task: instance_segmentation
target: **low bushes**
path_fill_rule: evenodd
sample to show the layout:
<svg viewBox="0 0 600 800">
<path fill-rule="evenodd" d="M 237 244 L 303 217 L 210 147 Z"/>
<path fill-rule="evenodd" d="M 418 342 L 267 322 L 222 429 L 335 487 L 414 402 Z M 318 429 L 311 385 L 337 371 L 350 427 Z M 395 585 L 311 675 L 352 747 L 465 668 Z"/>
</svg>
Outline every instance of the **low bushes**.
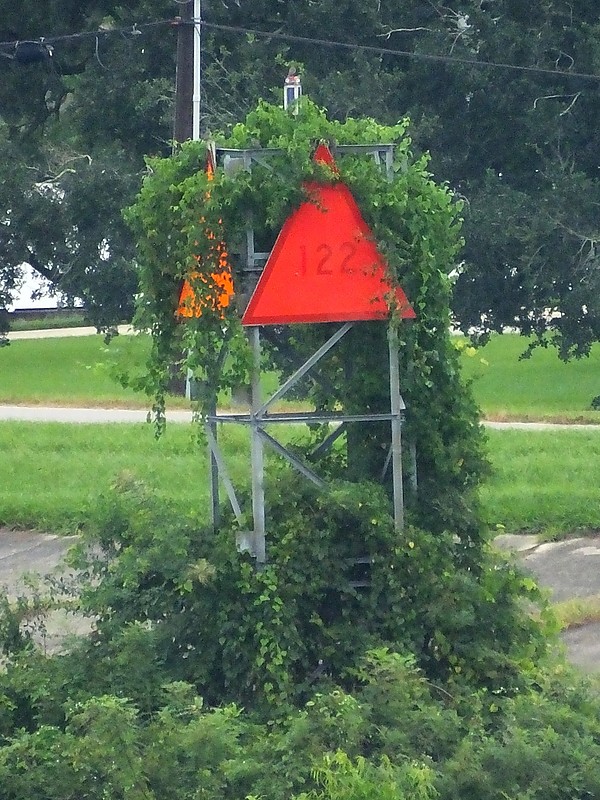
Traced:
<svg viewBox="0 0 600 800">
<path fill-rule="evenodd" d="M 338 484 L 329 499 L 281 472 L 268 496 L 272 523 L 268 568 L 259 573 L 234 549 L 230 524 L 215 533 L 184 519 L 130 476 L 104 497 L 70 561 L 76 569 L 73 586 L 53 585 L 55 603 L 65 590 L 80 611 L 96 618 L 95 633 L 51 658 L 39 651 L 17 617 L 27 616 L 26 606 L 3 606 L 0 628 L 7 661 L 0 678 L 0 782 L 2 798 L 196 798 L 290 800 L 473 798 L 478 800 L 588 797 L 600 794 L 600 708 L 596 694 L 555 657 L 552 627 L 533 583 L 483 547 L 478 569 L 464 563 L 459 544 L 451 535 L 434 536 L 410 527 L 398 538 L 382 497 L 373 486 Z M 354 555 L 372 556 L 367 587 L 353 587 Z M 532 603 L 541 608 L 542 623 L 531 618 Z M 301 524 L 309 511 L 317 526 Z"/>
</svg>

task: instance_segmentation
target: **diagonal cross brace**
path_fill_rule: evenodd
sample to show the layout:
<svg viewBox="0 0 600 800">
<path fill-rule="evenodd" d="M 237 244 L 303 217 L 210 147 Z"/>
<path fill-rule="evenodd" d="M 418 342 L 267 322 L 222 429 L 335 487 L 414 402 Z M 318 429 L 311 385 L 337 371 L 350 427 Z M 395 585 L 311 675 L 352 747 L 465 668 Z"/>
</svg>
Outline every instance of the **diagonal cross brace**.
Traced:
<svg viewBox="0 0 600 800">
<path fill-rule="evenodd" d="M 300 355 L 290 343 L 265 326 L 262 330 L 262 336 L 279 350 L 279 351 L 296 369 L 304 364 L 304 357 Z M 327 376 L 312 368 L 310 372 L 310 377 L 314 382 L 319 384 L 323 390 L 332 396 L 335 396 L 336 391 L 334 386 Z"/>
<path fill-rule="evenodd" d="M 205 428 L 207 439 L 211 453 L 217 465 L 221 479 L 225 488 L 227 494 L 233 511 L 237 521 L 241 524 L 243 520 L 242 511 L 226 466 L 222 453 L 210 424 L 206 424 Z"/>
<path fill-rule="evenodd" d="M 315 484 L 322 490 L 327 488 L 326 483 L 311 469 L 306 465 L 296 456 L 260 427 L 257 430 L 261 438 L 266 442 L 280 455 L 284 458 L 299 472 Z"/>
<path fill-rule="evenodd" d="M 254 417 L 262 417 L 268 410 L 271 405 L 286 394 L 300 379 L 306 375 L 319 360 L 353 327 L 353 322 L 347 322 L 340 328 L 291 376 L 282 385 L 263 405 L 254 412 Z"/>
</svg>

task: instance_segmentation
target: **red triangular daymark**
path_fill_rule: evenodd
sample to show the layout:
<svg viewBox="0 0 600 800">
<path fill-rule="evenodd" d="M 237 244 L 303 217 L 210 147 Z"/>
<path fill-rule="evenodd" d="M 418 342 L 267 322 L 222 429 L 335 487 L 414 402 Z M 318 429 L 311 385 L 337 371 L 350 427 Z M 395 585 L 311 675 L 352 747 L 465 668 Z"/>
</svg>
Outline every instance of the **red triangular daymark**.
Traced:
<svg viewBox="0 0 600 800">
<path fill-rule="evenodd" d="M 313 161 L 320 164 L 328 166 L 334 174 L 338 175 L 339 173 L 338 169 L 332 154 L 328 146 L 322 142 L 317 147 L 313 155 Z"/>
<path fill-rule="evenodd" d="M 389 317 L 389 302 L 395 302 L 401 318 L 415 318 L 415 313 L 402 289 L 393 290 L 386 274 L 386 265 L 373 240 L 372 234 L 347 186 L 341 182 L 330 185 L 312 183 L 304 185 L 311 196 L 285 222 L 242 319 L 243 325 L 259 325 L 373 320 Z M 327 147 L 320 144 L 314 158 L 338 171 Z"/>
</svg>

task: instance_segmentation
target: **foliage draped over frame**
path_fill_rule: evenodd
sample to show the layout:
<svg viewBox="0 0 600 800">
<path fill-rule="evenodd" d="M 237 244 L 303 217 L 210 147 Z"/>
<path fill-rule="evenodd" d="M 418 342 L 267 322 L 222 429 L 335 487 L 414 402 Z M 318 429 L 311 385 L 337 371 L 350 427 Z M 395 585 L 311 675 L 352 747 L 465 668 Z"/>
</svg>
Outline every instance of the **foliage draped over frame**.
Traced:
<svg viewBox="0 0 600 800">
<path fill-rule="evenodd" d="M 451 277 L 460 247 L 460 206 L 447 188 L 435 184 L 428 171 L 427 157 L 412 157 L 407 120 L 388 127 L 369 119 L 334 121 L 305 98 L 296 117 L 264 101 L 226 136 L 215 136 L 219 148 L 276 148 L 279 152 L 254 164 L 251 170 L 229 172 L 219 167 L 211 181 L 205 171 L 206 143 L 186 143 L 173 158 L 149 160 L 149 171 L 136 203 L 126 214 L 137 238 L 141 280 L 137 325 L 152 332 L 153 346 L 149 364 L 136 383 L 154 396 L 157 419 L 162 424 L 166 391 L 174 362 L 184 372 L 190 369 L 204 388 L 199 410 L 206 413 L 222 389 L 238 385 L 247 378 L 248 350 L 239 319 L 248 290 L 237 253 L 242 251 L 247 223 L 250 218 L 262 250 L 270 248 L 287 216 L 305 199 L 305 180 L 336 181 L 329 168 L 311 160 L 318 141 L 340 144 L 392 143 L 395 147 L 392 181 L 371 156 L 346 154 L 338 158 L 339 178 L 350 187 L 388 265 L 391 281 L 403 287 L 418 316 L 414 324 L 393 320 L 400 335 L 402 393 L 408 408 L 405 433 L 416 444 L 419 497 L 414 505 L 415 522 L 434 530 L 454 529 L 470 543 L 480 535 L 473 492 L 485 467 L 475 405 L 468 389 L 461 382 L 456 350 L 449 336 Z M 386 325 L 363 322 L 346 337 L 327 367 L 336 395 L 313 385 L 308 394 L 317 408 L 331 408 L 335 402 L 349 412 L 384 409 L 389 399 L 386 374 Z M 375 479 L 388 427 L 372 425 L 367 433 L 349 434 L 347 471 L 352 480 Z M 227 242 L 238 297 L 224 314 L 213 306 L 219 288 L 211 276 L 219 270 L 220 252 L 214 246 L 215 239 Z M 180 286 L 187 277 L 204 303 L 202 315 L 179 323 L 175 314 Z M 322 325 L 293 326 L 290 339 L 300 355 L 310 354 L 323 340 Z M 283 372 L 286 368 L 275 350 L 271 361 Z M 228 344 L 229 356 L 223 360 L 223 343 Z"/>
</svg>

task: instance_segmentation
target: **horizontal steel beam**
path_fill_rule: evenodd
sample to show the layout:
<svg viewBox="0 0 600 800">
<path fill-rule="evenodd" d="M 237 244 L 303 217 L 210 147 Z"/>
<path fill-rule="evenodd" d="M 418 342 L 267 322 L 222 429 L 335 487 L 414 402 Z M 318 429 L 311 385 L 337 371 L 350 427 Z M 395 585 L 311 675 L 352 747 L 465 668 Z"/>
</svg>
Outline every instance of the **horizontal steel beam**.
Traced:
<svg viewBox="0 0 600 800">
<path fill-rule="evenodd" d="M 355 414 L 312 412 L 282 412 L 257 418 L 250 414 L 239 414 L 235 413 L 218 415 L 209 415 L 205 418 L 209 421 L 225 423 L 231 423 L 252 424 L 258 421 L 260 425 L 282 423 L 326 423 L 343 422 L 347 423 L 356 422 L 373 422 L 390 421 L 394 419 L 403 420 L 404 416 L 403 412 L 396 414 L 389 413 L 371 414 Z"/>
</svg>

